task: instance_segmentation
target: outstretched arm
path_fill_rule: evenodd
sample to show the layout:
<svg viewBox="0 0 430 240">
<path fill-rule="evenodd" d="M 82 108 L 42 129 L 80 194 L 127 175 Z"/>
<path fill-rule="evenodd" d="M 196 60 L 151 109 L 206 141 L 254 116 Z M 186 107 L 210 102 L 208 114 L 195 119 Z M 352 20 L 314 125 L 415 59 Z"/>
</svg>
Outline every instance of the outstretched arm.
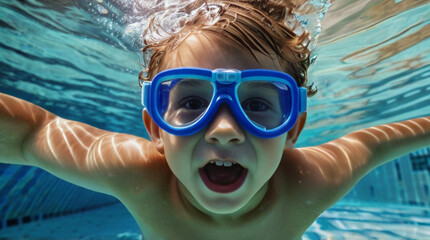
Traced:
<svg viewBox="0 0 430 240">
<path fill-rule="evenodd" d="M 346 136 L 356 141 L 358 141 L 357 144 L 362 144 L 370 150 L 372 151 L 372 156 L 368 161 L 369 166 L 371 169 L 406 154 L 425 147 L 430 146 L 430 117 L 423 117 L 405 121 L 382 125 L 357 131 Z"/>
<path fill-rule="evenodd" d="M 63 119 L 33 104 L 17 98 L 0 93 L 0 163 L 6 163 L 28 165 L 40 167 L 63 179 L 73 183 L 99 192 L 112 193 L 112 184 L 121 185 L 126 185 L 128 177 L 139 177 L 141 181 L 147 175 L 141 171 L 148 171 L 147 166 L 162 158 L 155 149 L 152 142 L 134 136 L 109 132 L 78 122 Z"/>
<path fill-rule="evenodd" d="M 35 105 L 20 99 L 0 93 L 0 162 L 5 163 L 27 165 L 31 164 L 25 159 L 23 150 L 24 144 L 29 137 L 45 126 L 57 116 Z"/>
<path fill-rule="evenodd" d="M 430 145 L 430 117 L 423 117 L 405 121 L 382 125 L 356 131 L 337 139 L 319 146 L 296 149 L 288 153 L 291 159 L 296 159 L 290 166 L 295 167 L 306 176 L 302 176 L 304 185 L 308 184 L 308 188 L 301 189 L 311 189 L 308 194 L 317 198 L 326 206 L 332 205 L 349 192 L 360 179 L 370 171 L 378 166 L 408 153 Z"/>
</svg>

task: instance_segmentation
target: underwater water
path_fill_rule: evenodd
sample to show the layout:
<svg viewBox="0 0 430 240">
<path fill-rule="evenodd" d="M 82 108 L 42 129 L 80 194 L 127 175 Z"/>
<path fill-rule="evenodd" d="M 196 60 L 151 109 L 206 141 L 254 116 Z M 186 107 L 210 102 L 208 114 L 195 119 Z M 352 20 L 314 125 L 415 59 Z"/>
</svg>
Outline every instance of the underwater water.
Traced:
<svg viewBox="0 0 430 240">
<path fill-rule="evenodd" d="M 22 0 L 18 1 L 0 0 L 0 91 L 32 102 L 62 117 L 83 122 L 107 130 L 131 134 L 147 138 L 141 118 L 140 92 L 137 77 L 142 68 L 140 29 L 148 10 L 144 1 L 111 0 L 77 1 Z M 422 0 L 367 0 L 363 1 L 337 0 L 329 10 L 322 23 L 322 31 L 315 53 L 318 57 L 309 70 L 309 81 L 318 86 L 318 93 L 310 99 L 306 126 L 297 143 L 298 147 L 317 145 L 334 139 L 356 130 L 376 125 L 430 115 L 430 2 Z M 430 221 L 428 208 L 430 204 L 429 189 L 430 155 L 427 149 L 393 162 L 377 170 L 361 182 L 341 204 L 325 212 L 309 230 L 304 239 L 361 239 L 430 239 Z M 29 217 L 27 225 L 40 223 L 32 220 L 56 221 L 53 216 L 69 214 L 78 211 L 83 214 L 89 209 L 117 203 L 114 199 L 88 192 L 68 185 L 38 169 L 2 164 L 0 171 L 0 239 L 16 239 L 10 229 L 15 229 L 17 234 L 25 230 L 17 230 L 24 215 Z M 89 230 L 82 239 L 135 239 L 138 229 L 124 230 L 118 227 L 118 232 L 112 234 L 115 238 L 92 237 L 90 225 L 86 225 Z M 392 211 L 376 204 L 385 202 L 403 205 Z M 407 163 L 415 159 L 424 159 L 424 168 Z M 58 189 L 62 189 L 71 197 L 64 201 Z M 403 177 L 402 184 L 395 185 L 400 171 Z M 126 213 L 124 219 L 133 220 Z M 132 234 L 118 236 L 124 232 Z"/>
</svg>

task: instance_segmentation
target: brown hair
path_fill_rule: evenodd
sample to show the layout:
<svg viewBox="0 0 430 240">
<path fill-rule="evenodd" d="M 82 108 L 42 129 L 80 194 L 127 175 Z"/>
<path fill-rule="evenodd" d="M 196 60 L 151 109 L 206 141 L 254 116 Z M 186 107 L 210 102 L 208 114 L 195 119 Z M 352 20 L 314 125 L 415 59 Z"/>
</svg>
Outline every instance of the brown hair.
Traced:
<svg viewBox="0 0 430 240">
<path fill-rule="evenodd" d="M 168 52 L 176 48 L 190 33 L 202 30 L 217 32 L 232 40 L 249 51 L 258 60 L 253 53 L 253 50 L 261 53 L 270 57 L 272 52 L 276 54 L 283 71 L 290 73 L 299 86 L 306 86 L 308 90 L 308 96 L 313 96 L 317 91 L 312 84 L 307 87 L 307 70 L 310 64 L 310 52 L 307 47 L 309 43 L 309 33 L 305 31 L 300 35 L 294 34 L 294 26 L 287 27 L 285 24 L 286 19 L 292 16 L 291 10 L 296 6 L 278 0 L 283 3 L 278 3 L 274 1 L 264 0 L 218 1 L 208 0 L 206 1 L 196 1 L 184 7 L 183 11 L 188 14 L 198 6 L 204 4 L 202 10 L 192 20 L 185 22 L 183 27 L 180 31 L 173 33 L 162 39 L 154 40 L 153 36 L 159 36 L 164 33 L 159 32 L 164 30 L 159 21 L 154 21 L 155 17 L 151 19 L 148 27 L 144 33 L 144 42 L 145 46 L 142 51 L 145 56 L 151 55 L 148 66 L 148 68 L 143 70 L 139 75 L 139 82 L 151 80 L 159 70 L 159 65 Z M 208 23 L 207 14 L 210 7 L 216 7 L 218 16 L 214 22 Z M 298 24 L 298 21 L 292 24 Z"/>
</svg>

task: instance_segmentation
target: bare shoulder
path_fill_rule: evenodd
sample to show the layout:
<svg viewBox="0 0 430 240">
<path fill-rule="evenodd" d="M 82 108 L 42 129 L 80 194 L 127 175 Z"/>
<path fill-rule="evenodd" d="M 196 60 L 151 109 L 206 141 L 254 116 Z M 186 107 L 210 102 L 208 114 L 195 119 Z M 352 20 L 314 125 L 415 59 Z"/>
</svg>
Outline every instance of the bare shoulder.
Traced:
<svg viewBox="0 0 430 240">
<path fill-rule="evenodd" d="M 325 209 L 332 205 L 342 198 L 356 183 L 359 179 L 367 173 L 370 169 L 366 163 L 369 158 L 370 151 L 360 144 L 348 139 L 338 139 L 319 146 L 294 149 L 284 153 L 282 163 L 282 165 L 288 177 L 288 185 L 293 186 L 300 195 L 300 198 L 306 201 L 316 203 L 316 206 Z"/>
<path fill-rule="evenodd" d="M 430 117 L 423 117 L 400 122 L 385 124 L 356 131 L 334 140 L 317 146 L 294 149 L 283 153 L 283 163 L 282 165 L 289 179 L 289 185 L 293 186 L 297 186 L 297 191 L 311 199 L 315 199 L 323 205 L 329 206 L 335 203 L 350 191 L 359 180 L 369 172 L 378 166 L 410 152 L 417 150 L 423 147 L 429 146 L 430 134 Z"/>
<path fill-rule="evenodd" d="M 83 123 L 60 118 L 57 117 L 42 127 L 26 140 L 24 144 L 24 154 L 29 164 L 35 166 L 40 167 L 65 180 L 80 186 L 99 192 L 115 195 L 116 189 L 125 188 L 133 181 L 139 180 L 142 184 L 148 182 L 145 179 L 149 178 L 154 169 L 161 168 L 165 166 L 164 156 L 157 152 L 152 142 L 136 136 L 106 131 Z"/>
<path fill-rule="evenodd" d="M 109 187 L 113 189 L 115 193 L 131 191 L 135 192 L 138 189 L 144 189 L 150 185 L 168 179 L 169 175 L 168 166 L 164 156 L 157 151 L 153 143 L 146 139 L 126 134 L 112 133 L 103 136 L 92 146 L 87 160 L 88 169 L 94 169 L 109 185 Z"/>
</svg>

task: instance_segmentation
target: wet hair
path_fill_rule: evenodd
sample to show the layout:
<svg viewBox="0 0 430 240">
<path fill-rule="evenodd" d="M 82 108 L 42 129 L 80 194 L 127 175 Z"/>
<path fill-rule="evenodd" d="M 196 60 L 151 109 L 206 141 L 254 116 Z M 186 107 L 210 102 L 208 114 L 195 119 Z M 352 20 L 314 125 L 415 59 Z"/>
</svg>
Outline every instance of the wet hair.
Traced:
<svg viewBox="0 0 430 240">
<path fill-rule="evenodd" d="M 142 50 L 145 60 L 150 56 L 149 63 L 145 62 L 146 68 L 139 75 L 139 81 L 150 81 L 159 71 L 161 62 L 189 35 L 196 32 L 210 31 L 220 33 L 249 51 L 254 57 L 258 61 L 253 52 L 257 51 L 269 57 L 277 57 L 283 71 L 289 73 L 296 81 L 298 86 L 306 87 L 308 91 L 308 96 L 312 96 L 318 91 L 312 84 L 307 87 L 307 71 L 310 64 L 310 52 L 307 46 L 309 42 L 309 34 L 306 30 L 298 34 L 294 27 L 300 23 L 291 21 L 293 15 L 291 11 L 295 7 L 288 1 L 250 0 L 232 1 L 218 1 L 208 0 L 206 1 L 195 1 L 183 7 L 182 13 L 194 16 L 185 21 L 176 23 L 181 25 L 180 30 L 166 34 L 165 24 L 155 17 L 151 19 L 149 25 L 143 34 L 145 46 Z"/>
</svg>

